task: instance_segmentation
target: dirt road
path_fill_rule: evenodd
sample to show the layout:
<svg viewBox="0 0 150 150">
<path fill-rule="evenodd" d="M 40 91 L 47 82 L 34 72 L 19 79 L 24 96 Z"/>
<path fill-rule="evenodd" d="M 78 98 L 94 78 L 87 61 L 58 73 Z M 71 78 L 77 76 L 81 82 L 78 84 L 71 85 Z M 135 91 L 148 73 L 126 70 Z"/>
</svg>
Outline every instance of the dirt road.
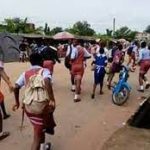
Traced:
<svg viewBox="0 0 150 150">
<path fill-rule="evenodd" d="M 57 64 L 55 68 L 53 81 L 54 79 L 53 87 L 57 105 L 55 113 L 55 116 L 57 124 L 56 132 L 54 136 L 48 136 L 47 141 L 51 141 L 53 146 L 53 150 L 100 150 L 103 144 L 112 134 L 116 130 L 123 126 L 123 122 L 125 122 L 131 115 L 134 112 L 141 101 L 137 98 L 142 95 L 135 90 L 137 89 L 138 73 L 136 72 L 131 74 L 129 80 L 132 86 L 132 92 L 129 101 L 123 106 L 119 107 L 112 104 L 111 99 L 111 91 L 108 91 L 106 87 L 105 87 L 103 96 L 99 96 L 98 91 L 97 92 L 95 100 L 91 100 L 90 96 L 92 88 L 93 78 L 91 70 L 90 72 L 90 67 L 87 68 L 85 74 L 83 81 L 82 90 L 82 101 L 78 103 L 73 103 L 73 94 L 70 90 L 70 79 L 69 72 L 67 71 L 63 64 Z M 30 150 L 32 139 L 32 127 L 27 118 L 25 118 L 24 128 L 22 132 L 21 132 L 19 127 L 21 123 L 21 111 L 12 112 L 11 108 L 14 100 L 13 94 L 10 94 L 7 87 L 5 83 L 2 82 L 2 90 L 5 94 L 5 100 L 7 107 L 8 111 L 11 115 L 10 119 L 4 121 L 4 129 L 10 131 L 11 135 L 6 139 L 0 142 L 0 150 Z M 18 78 L 19 74 L 29 67 L 29 64 L 21 63 L 7 63 L 6 66 L 6 70 L 10 76 L 13 82 Z"/>
</svg>

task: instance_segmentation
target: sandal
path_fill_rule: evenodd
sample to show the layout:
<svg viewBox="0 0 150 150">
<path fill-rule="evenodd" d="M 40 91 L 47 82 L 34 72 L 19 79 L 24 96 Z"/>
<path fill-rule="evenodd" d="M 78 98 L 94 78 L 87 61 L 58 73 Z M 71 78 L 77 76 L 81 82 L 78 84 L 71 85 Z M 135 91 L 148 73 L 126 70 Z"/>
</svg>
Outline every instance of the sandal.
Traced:
<svg viewBox="0 0 150 150">
<path fill-rule="evenodd" d="M 2 132 L 2 135 L 0 137 L 0 141 L 4 139 L 10 135 L 10 133 L 8 132 Z"/>
</svg>

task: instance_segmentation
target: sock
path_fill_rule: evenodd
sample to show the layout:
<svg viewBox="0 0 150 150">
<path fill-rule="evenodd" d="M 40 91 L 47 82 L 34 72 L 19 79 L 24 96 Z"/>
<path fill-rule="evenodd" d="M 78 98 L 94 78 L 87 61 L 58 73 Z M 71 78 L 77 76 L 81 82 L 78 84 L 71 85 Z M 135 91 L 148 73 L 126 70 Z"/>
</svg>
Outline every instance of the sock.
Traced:
<svg viewBox="0 0 150 150">
<path fill-rule="evenodd" d="M 109 85 L 109 82 L 107 80 L 107 85 Z"/>
<path fill-rule="evenodd" d="M 72 90 L 75 90 L 75 85 L 72 85 Z"/>
<path fill-rule="evenodd" d="M 140 87 L 141 90 L 144 90 L 144 86 L 142 84 Z"/>
<path fill-rule="evenodd" d="M 78 99 L 79 97 L 78 93 L 77 95 L 76 93 L 74 99 Z"/>
<path fill-rule="evenodd" d="M 147 82 L 146 80 L 146 85 L 149 84 L 148 80 Z"/>
<path fill-rule="evenodd" d="M 0 136 L 4 135 L 3 134 L 3 132 L 0 132 Z"/>
<path fill-rule="evenodd" d="M 40 145 L 40 150 L 41 150 L 45 149 L 45 145 L 46 144 L 42 143 Z"/>
</svg>

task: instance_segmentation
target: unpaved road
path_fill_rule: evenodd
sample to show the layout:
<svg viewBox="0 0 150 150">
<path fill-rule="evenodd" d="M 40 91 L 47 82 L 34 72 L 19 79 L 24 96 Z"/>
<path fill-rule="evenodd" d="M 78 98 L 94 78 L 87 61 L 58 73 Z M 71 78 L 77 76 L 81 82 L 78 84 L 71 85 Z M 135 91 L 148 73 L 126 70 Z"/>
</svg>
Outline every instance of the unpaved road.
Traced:
<svg viewBox="0 0 150 150">
<path fill-rule="evenodd" d="M 132 73 L 129 80 L 132 86 L 132 92 L 130 98 L 127 103 L 123 106 L 119 107 L 112 104 L 111 97 L 111 91 L 108 91 L 106 87 L 104 89 L 104 95 L 102 96 L 99 95 L 97 89 L 97 94 L 95 100 L 91 100 L 90 96 L 92 88 L 93 78 L 92 73 L 90 70 L 90 66 L 88 65 L 84 76 L 82 88 L 82 101 L 78 103 L 73 103 L 73 93 L 71 93 L 70 88 L 69 72 L 65 68 L 62 61 L 62 64 L 57 64 L 55 68 L 54 76 L 54 80 L 53 87 L 57 105 L 55 113 L 55 117 L 57 124 L 54 136 L 48 136 L 46 141 L 51 141 L 53 145 L 53 150 L 100 150 L 103 144 L 112 134 L 116 130 L 123 126 L 123 122 L 125 122 L 131 115 L 134 112 L 141 101 L 137 98 L 142 95 L 136 91 L 138 83 L 138 72 Z M 32 139 L 32 127 L 30 123 L 26 117 L 25 119 L 24 128 L 22 132 L 21 132 L 19 127 L 21 123 L 21 110 L 16 112 L 12 112 L 11 108 L 14 101 L 13 94 L 10 94 L 7 87 L 3 81 L 1 86 L 2 90 L 5 94 L 5 100 L 7 107 L 8 111 L 11 115 L 10 119 L 4 121 L 4 129 L 10 131 L 11 135 L 6 139 L 0 142 L 0 150 L 30 150 Z M 5 67 L 13 82 L 18 78 L 19 74 L 29 67 L 29 64 L 23 63 L 7 63 Z"/>
</svg>

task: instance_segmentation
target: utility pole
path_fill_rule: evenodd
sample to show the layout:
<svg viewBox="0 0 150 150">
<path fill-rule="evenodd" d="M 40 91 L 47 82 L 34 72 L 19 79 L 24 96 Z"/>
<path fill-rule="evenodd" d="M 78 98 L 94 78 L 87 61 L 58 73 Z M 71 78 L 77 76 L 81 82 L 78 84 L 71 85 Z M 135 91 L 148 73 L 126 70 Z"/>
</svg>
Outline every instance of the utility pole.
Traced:
<svg viewBox="0 0 150 150">
<path fill-rule="evenodd" d="M 113 18 L 113 36 L 114 36 L 116 25 L 116 20 L 117 19 Z"/>
</svg>

